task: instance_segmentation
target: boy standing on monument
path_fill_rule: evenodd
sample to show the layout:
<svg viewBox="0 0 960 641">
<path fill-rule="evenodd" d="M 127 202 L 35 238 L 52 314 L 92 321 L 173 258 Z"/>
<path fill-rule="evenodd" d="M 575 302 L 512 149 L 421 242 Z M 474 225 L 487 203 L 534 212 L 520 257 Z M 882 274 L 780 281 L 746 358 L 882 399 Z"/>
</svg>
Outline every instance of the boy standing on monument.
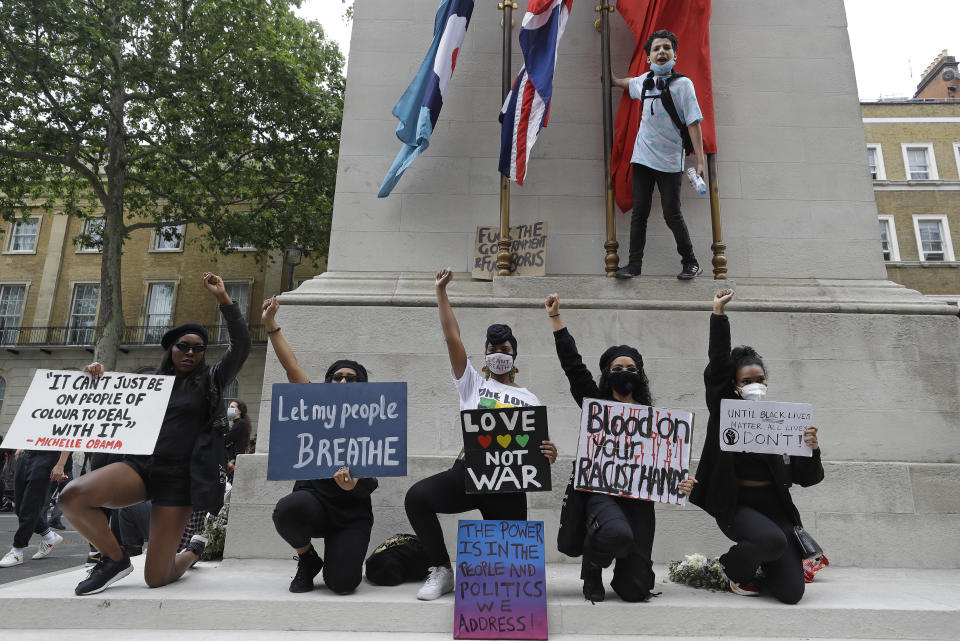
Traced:
<svg viewBox="0 0 960 641">
<path fill-rule="evenodd" d="M 700 122 L 702 118 L 692 80 L 672 71 L 677 58 L 677 36 L 668 30 L 659 30 L 650 35 L 644 46 L 651 71 L 638 77 L 628 78 L 611 77 L 615 86 L 629 90 L 631 98 L 641 100 L 642 115 L 631 159 L 633 192 L 633 208 L 630 237 L 629 263 L 616 272 L 616 278 L 631 278 L 640 275 L 646 238 L 646 228 L 652 202 L 652 192 L 655 183 L 660 193 L 664 218 L 675 237 L 683 268 L 678 278 L 684 280 L 693 279 L 701 273 L 680 208 L 680 193 L 686 153 L 696 153 L 696 172 L 703 179 L 705 162 Z"/>
</svg>

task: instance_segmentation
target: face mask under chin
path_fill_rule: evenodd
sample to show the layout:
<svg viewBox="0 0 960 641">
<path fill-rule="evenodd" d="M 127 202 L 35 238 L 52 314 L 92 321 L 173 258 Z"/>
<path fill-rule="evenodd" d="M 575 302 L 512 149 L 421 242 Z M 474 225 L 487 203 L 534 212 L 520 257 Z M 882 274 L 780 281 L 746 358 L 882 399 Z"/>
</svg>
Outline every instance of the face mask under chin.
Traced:
<svg viewBox="0 0 960 641">
<path fill-rule="evenodd" d="M 503 353 L 493 353 L 485 355 L 485 361 L 487 369 L 492 373 L 498 375 L 502 375 L 512 371 L 514 364 L 514 356 Z"/>
<path fill-rule="evenodd" d="M 651 63 L 651 69 L 655 74 L 662 75 L 669 73 L 673 68 L 675 64 L 675 60 L 671 60 L 666 63 L 662 65 Z"/>
</svg>

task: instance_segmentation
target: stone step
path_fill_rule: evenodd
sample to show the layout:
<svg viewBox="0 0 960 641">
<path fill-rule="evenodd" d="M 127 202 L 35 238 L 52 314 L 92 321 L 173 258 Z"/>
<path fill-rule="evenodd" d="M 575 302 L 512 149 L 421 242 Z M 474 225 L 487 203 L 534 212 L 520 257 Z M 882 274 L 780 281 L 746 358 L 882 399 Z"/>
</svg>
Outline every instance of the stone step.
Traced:
<svg viewBox="0 0 960 641">
<path fill-rule="evenodd" d="M 0 628 L 17 629 L 128 630 L 301 630 L 336 634 L 338 639 L 384 638 L 384 632 L 425 638 L 451 637 L 454 603 L 452 594 L 430 603 L 416 600 L 417 583 L 388 588 L 363 583 L 353 596 L 335 596 L 323 587 L 306 594 L 289 594 L 287 586 L 296 566 L 292 560 L 230 560 L 213 564 L 201 563 L 184 580 L 157 590 L 147 589 L 142 581 L 143 557 L 135 557 L 136 572 L 98 596 L 74 597 L 72 588 L 85 576 L 80 568 L 0 586 Z M 611 591 L 606 602 L 594 605 L 582 600 L 577 567 L 571 564 L 548 564 L 548 623 L 552 638 L 603 638 L 637 633 L 651 639 L 715 638 L 730 641 L 753 638 L 776 639 L 879 639 L 955 640 L 960 624 L 960 571 L 827 568 L 818 574 L 798 606 L 785 606 L 767 597 L 747 598 L 727 593 L 715 593 L 664 582 L 665 568 L 657 567 L 661 596 L 645 604 L 623 603 Z M 360 636 L 346 637 L 341 631 L 353 632 Z"/>
<path fill-rule="evenodd" d="M 269 641 L 448 641 L 452 636 L 448 633 L 346 632 L 340 631 L 332 632 L 273 630 L 269 633 Z M 69 635 L 70 641 L 127 641 L 132 638 L 141 641 L 170 641 L 169 631 L 142 629 L 110 630 L 74 630 Z M 178 641 L 263 641 L 264 630 L 205 630 L 177 630 Z M 676 636 L 616 635 L 617 641 L 661 641 L 665 638 L 675 641 L 769 641 L 764 637 Z M 7 631 L 16 641 L 50 641 L 50 630 L 40 629 L 13 629 Z M 550 634 L 550 641 L 608 641 L 612 635 Z M 777 637 L 777 641 L 810 641 L 811 636 L 797 637 Z M 885 641 L 880 639 L 859 638 L 855 641 Z M 821 639 L 817 641 L 846 641 L 839 639 Z M 904 639 L 898 641 L 922 641 L 914 638 Z"/>
</svg>

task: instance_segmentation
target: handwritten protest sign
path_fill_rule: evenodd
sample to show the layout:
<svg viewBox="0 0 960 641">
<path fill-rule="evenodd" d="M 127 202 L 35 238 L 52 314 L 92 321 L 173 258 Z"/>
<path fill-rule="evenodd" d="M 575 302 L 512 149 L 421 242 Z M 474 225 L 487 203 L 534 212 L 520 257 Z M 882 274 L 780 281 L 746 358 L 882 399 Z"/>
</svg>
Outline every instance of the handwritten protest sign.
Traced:
<svg viewBox="0 0 960 641">
<path fill-rule="evenodd" d="M 813 424 L 813 407 L 809 404 L 762 401 L 749 401 L 734 399 L 722 399 L 719 429 L 721 450 L 729 451 L 782 454 L 811 457 L 813 450 L 803 442 L 803 432 Z"/>
<path fill-rule="evenodd" d="M 454 639 L 548 639 L 544 537 L 544 525 L 541 521 L 459 520 L 454 619 Z"/>
<path fill-rule="evenodd" d="M 511 275 L 526 276 L 545 276 L 546 270 L 547 222 L 540 221 L 532 224 L 510 227 L 511 247 Z M 497 256 L 499 249 L 500 231 L 499 227 L 481 227 L 477 229 L 472 277 L 476 279 L 492 280 L 497 271 Z"/>
<path fill-rule="evenodd" d="M 542 406 L 465 410 L 460 413 L 464 442 L 466 485 L 466 493 L 501 493 L 551 490 L 551 474 L 549 461 L 540 451 L 540 443 L 549 439 L 547 425 L 547 409 Z"/>
<path fill-rule="evenodd" d="M 588 398 L 583 401 L 581 428 L 575 472 L 575 489 L 679 505 L 685 504 L 686 496 L 679 492 L 679 483 L 688 476 L 692 444 L 693 414 L 685 411 L 672 410 Z"/>
<path fill-rule="evenodd" d="M 41 450 L 70 450 L 132 454 L 152 454 L 157 440 L 173 384 L 173 376 L 108 372 L 96 380 L 84 372 L 48 370 L 37 370 L 4 441 L 4 447 L 14 449 Z"/>
<path fill-rule="evenodd" d="M 354 477 L 389 476 L 405 476 L 407 455 L 406 422 L 407 408 L 406 383 L 351 383 L 287 384 L 273 384 L 267 480 L 288 480 L 332 478 L 339 468 L 347 466 Z"/>
</svg>

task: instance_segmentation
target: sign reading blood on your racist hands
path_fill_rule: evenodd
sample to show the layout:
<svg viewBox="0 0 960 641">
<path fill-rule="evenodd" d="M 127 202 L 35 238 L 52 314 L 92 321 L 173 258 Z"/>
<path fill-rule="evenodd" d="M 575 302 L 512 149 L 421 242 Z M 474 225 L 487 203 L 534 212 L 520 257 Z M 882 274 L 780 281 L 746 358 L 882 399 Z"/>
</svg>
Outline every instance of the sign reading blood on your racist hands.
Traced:
<svg viewBox="0 0 960 641">
<path fill-rule="evenodd" d="M 686 496 L 679 492 L 679 483 L 689 475 L 694 419 L 692 412 L 673 410 L 588 398 L 583 400 L 580 436 L 575 471 L 575 489 L 678 505 L 686 504 Z"/>
<path fill-rule="evenodd" d="M 814 451 L 803 441 L 803 432 L 813 424 L 813 407 L 809 404 L 762 401 L 748 401 L 736 399 L 722 399 L 719 425 L 720 447 L 725 451 L 777 454 L 811 457 Z"/>
<path fill-rule="evenodd" d="M 500 493 L 542 491 L 551 491 L 551 473 L 549 460 L 540 451 L 541 442 L 549 440 L 546 407 L 540 406 L 467 410 L 461 411 L 461 421 L 464 443 L 464 462 L 467 493 Z"/>
<path fill-rule="evenodd" d="M 14 449 L 59 451 L 66 450 L 148 455 L 153 453 L 173 385 L 174 376 L 108 372 L 96 380 L 87 373 L 75 371 L 37 370 L 4 441 L 4 447 Z"/>
</svg>

